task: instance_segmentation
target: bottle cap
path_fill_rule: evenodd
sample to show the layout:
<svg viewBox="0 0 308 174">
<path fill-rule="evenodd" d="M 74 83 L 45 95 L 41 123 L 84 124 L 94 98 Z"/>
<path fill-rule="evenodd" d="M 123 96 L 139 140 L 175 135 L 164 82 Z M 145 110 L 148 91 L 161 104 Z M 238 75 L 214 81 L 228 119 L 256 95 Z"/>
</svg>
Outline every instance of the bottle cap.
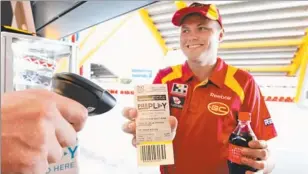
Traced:
<svg viewBox="0 0 308 174">
<path fill-rule="evenodd" d="M 251 114 L 248 112 L 239 112 L 239 120 L 244 121 L 251 121 Z"/>
</svg>

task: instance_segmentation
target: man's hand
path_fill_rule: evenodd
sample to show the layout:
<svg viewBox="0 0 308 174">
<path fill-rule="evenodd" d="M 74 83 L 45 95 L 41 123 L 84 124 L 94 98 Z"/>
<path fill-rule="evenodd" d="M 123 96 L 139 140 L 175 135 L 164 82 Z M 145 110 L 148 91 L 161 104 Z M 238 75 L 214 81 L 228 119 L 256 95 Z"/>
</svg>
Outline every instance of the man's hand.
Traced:
<svg viewBox="0 0 308 174">
<path fill-rule="evenodd" d="M 131 121 L 126 122 L 123 126 L 123 131 L 125 132 L 133 135 L 132 143 L 135 148 L 136 146 L 136 125 L 135 120 L 137 117 L 137 110 L 134 108 L 127 107 L 123 109 L 123 116 L 130 120 Z M 170 116 L 169 118 L 169 122 L 171 127 L 171 131 L 173 135 L 174 138 L 175 134 L 177 126 L 177 120 L 174 116 Z"/>
<path fill-rule="evenodd" d="M 1 120 L 2 124 L 1 139 L 1 173 L 22 173 L 41 174 L 47 171 L 49 163 L 54 163 L 61 159 L 63 155 L 62 149 L 63 147 L 75 145 L 77 136 L 76 132 L 81 130 L 84 125 L 87 118 L 87 110 L 81 104 L 52 92 L 45 90 L 32 89 L 30 90 L 19 91 L 6 93 L 1 97 Z"/>
<path fill-rule="evenodd" d="M 270 153 L 268 147 L 267 142 L 262 140 L 257 140 L 255 141 L 250 141 L 248 145 L 249 145 L 250 148 L 245 148 L 242 150 L 242 154 L 243 156 L 241 160 L 243 164 L 259 170 L 260 171 L 256 172 L 247 171 L 246 174 L 257 174 L 270 173 L 272 169 L 269 166 L 269 162 L 268 162 L 270 155 Z"/>
</svg>

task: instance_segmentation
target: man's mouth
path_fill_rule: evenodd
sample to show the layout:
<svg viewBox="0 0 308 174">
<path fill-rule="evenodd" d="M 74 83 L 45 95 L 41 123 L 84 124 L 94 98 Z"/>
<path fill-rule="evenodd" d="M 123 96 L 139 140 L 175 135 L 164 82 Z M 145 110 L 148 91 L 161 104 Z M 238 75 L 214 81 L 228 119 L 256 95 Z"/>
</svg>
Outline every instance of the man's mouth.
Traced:
<svg viewBox="0 0 308 174">
<path fill-rule="evenodd" d="M 186 45 L 187 48 L 197 48 L 203 46 L 203 44 L 193 44 L 189 45 Z"/>
</svg>

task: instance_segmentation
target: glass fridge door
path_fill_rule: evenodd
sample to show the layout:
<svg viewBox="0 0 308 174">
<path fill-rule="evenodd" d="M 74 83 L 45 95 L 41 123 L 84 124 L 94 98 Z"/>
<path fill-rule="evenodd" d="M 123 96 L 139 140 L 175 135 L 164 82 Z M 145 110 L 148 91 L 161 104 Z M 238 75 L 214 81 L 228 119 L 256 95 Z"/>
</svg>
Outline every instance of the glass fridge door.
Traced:
<svg viewBox="0 0 308 174">
<path fill-rule="evenodd" d="M 6 74 L 6 78 L 7 85 L 12 84 L 11 88 L 15 91 L 18 90 L 22 90 L 32 88 L 40 88 L 49 89 L 51 86 L 51 79 L 54 73 L 61 72 L 70 72 L 70 64 L 73 56 L 72 52 L 73 50 L 72 45 L 61 43 L 57 41 L 48 40 L 43 38 L 41 39 L 37 37 L 11 37 L 11 39 L 7 40 L 7 46 L 9 47 L 7 51 L 6 58 L 7 64 L 11 64 L 13 66 L 6 66 L 11 69 L 6 70 L 11 73 Z M 12 83 L 7 81 L 11 79 Z"/>
</svg>

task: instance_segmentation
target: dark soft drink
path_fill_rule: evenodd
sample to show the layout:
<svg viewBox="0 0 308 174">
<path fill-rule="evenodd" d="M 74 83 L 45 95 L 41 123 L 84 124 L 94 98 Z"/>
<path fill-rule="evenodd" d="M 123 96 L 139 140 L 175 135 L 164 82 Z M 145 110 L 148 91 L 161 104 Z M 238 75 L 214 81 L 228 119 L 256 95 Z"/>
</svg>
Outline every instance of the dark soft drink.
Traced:
<svg viewBox="0 0 308 174">
<path fill-rule="evenodd" d="M 257 170 L 251 167 L 244 165 L 241 164 L 241 153 L 240 151 L 242 147 L 249 147 L 248 144 L 251 140 L 255 140 L 257 139 L 250 125 L 251 117 L 250 113 L 246 112 L 240 112 L 238 116 L 239 116 L 238 120 L 238 124 L 237 126 L 229 138 L 229 147 L 228 162 L 229 174 L 245 174 L 246 171 L 251 171 L 256 172 Z"/>
</svg>

